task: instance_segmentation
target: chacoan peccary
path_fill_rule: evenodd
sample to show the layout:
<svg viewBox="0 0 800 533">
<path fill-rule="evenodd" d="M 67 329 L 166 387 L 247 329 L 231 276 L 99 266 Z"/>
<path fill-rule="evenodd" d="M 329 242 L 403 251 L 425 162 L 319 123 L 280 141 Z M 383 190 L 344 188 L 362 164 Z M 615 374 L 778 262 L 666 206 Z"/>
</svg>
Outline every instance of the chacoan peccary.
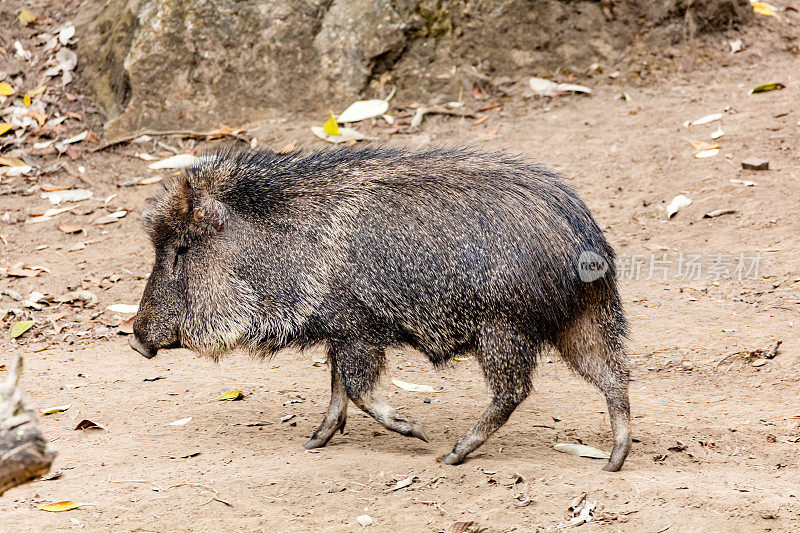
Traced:
<svg viewBox="0 0 800 533">
<path fill-rule="evenodd" d="M 428 441 L 426 430 L 381 400 L 376 389 L 384 367 L 387 347 L 410 346 L 422 352 L 437 367 L 445 367 L 457 354 L 474 353 L 494 397 L 480 419 L 443 460 L 447 465 L 461 462 L 503 424 L 528 395 L 538 355 L 547 347 L 555 348 L 570 367 L 605 393 L 615 442 L 606 470 L 616 471 L 622 466 L 630 447 L 626 322 L 614 274 L 614 253 L 583 201 L 550 170 L 502 153 L 450 148 L 415 151 L 365 146 L 283 154 L 230 148 L 205 158 L 165 184 L 163 192 L 149 200 L 143 219 L 155 249 L 155 264 L 144 291 L 131 340 L 132 347 L 150 359 L 159 349 L 183 346 L 216 359 L 237 347 L 265 357 L 287 346 L 303 348 L 324 343 L 330 360 L 332 396 L 326 416 L 305 447 L 322 447 L 345 425 L 348 399 L 391 431 Z M 586 254 L 605 269 L 583 276 L 580 261 Z"/>
</svg>

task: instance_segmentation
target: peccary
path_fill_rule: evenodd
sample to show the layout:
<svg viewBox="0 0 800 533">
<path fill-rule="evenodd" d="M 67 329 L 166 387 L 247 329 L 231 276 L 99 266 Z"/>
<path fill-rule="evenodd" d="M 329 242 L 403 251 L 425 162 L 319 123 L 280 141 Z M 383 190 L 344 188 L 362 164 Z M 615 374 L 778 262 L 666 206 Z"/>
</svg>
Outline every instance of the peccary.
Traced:
<svg viewBox="0 0 800 533">
<path fill-rule="evenodd" d="M 150 200 L 142 217 L 155 249 L 155 261 L 134 325 L 131 346 L 149 359 L 161 348 L 183 346 L 216 359 L 237 347 L 265 357 L 287 346 L 326 345 L 330 364 L 332 394 L 327 414 L 305 448 L 324 447 L 337 430 L 344 430 L 348 399 L 391 431 L 428 441 L 426 430 L 382 401 L 375 389 L 386 363 L 386 347 L 411 346 L 424 354 L 437 367 L 445 367 L 457 354 L 474 353 L 494 397 L 479 420 L 442 461 L 457 464 L 502 426 L 531 390 L 532 373 L 543 348 L 554 347 L 572 369 L 598 387 L 606 396 L 615 443 L 606 470 L 620 469 L 630 448 L 626 323 L 614 275 L 614 253 L 584 203 L 551 170 L 502 153 L 450 148 L 415 151 L 376 147 L 279 154 L 230 148 L 205 158 L 164 185 L 163 192 Z M 581 263 L 588 254 L 596 271 L 583 272 Z"/>
</svg>

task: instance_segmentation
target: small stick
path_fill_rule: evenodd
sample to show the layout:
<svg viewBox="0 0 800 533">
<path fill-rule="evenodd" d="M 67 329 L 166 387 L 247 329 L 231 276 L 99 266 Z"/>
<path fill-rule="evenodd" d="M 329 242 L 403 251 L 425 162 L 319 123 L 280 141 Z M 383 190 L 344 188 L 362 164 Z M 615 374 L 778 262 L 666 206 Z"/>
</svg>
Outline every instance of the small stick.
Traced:
<svg viewBox="0 0 800 533">
<path fill-rule="evenodd" d="M 132 135 L 126 136 L 107 142 L 102 145 L 91 150 L 92 153 L 101 151 L 113 146 L 129 142 L 145 135 L 150 136 L 170 136 L 177 135 L 187 137 L 200 139 L 212 136 L 232 137 L 249 143 L 249 139 L 235 132 L 209 131 L 205 132 L 189 130 L 170 130 L 166 131 L 144 130 Z"/>
</svg>

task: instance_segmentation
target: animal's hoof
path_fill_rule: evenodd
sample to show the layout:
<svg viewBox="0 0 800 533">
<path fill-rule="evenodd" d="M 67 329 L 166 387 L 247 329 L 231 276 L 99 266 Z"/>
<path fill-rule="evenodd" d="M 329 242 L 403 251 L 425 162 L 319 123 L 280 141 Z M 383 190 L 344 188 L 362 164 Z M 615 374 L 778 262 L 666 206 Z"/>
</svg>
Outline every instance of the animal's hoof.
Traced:
<svg viewBox="0 0 800 533">
<path fill-rule="evenodd" d="M 612 461 L 609 461 L 603 468 L 604 471 L 613 472 L 619 471 L 622 465 L 622 463 L 617 464 Z"/>
<path fill-rule="evenodd" d="M 445 464 L 451 465 L 455 465 L 461 463 L 463 459 L 454 453 L 450 452 L 447 456 L 445 456 L 442 461 Z"/>
<path fill-rule="evenodd" d="M 304 448 L 308 450 L 324 447 L 326 443 L 321 441 L 317 439 L 312 439 L 305 443 Z"/>
<path fill-rule="evenodd" d="M 416 424 L 411 428 L 411 436 L 415 437 L 425 442 L 429 442 L 429 437 L 426 431 L 420 425 Z"/>
</svg>

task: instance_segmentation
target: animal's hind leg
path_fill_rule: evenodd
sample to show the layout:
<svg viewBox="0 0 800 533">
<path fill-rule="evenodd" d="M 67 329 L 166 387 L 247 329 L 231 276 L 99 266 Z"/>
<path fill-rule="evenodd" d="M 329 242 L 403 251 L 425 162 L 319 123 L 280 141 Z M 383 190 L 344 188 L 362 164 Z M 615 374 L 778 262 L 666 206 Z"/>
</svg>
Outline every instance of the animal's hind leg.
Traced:
<svg viewBox="0 0 800 533">
<path fill-rule="evenodd" d="M 624 347 L 622 330 L 614 324 L 621 320 L 609 319 L 610 325 L 603 325 L 603 314 L 587 312 L 557 337 L 557 346 L 562 356 L 570 367 L 601 390 L 606 397 L 613 434 L 614 443 L 609 462 L 603 468 L 607 471 L 618 471 L 622 466 L 631 448 L 630 421 L 630 410 L 628 392 L 629 373 L 627 356 Z"/>
<path fill-rule="evenodd" d="M 531 375 L 540 349 L 528 339 L 503 325 L 485 326 L 478 337 L 477 357 L 493 395 L 492 401 L 473 428 L 457 442 L 451 453 L 444 457 L 443 462 L 447 464 L 456 464 L 462 462 L 467 455 L 479 447 L 498 429 L 505 423 L 516 408 L 529 394 L 531 387 Z"/>
<path fill-rule="evenodd" d="M 333 346 L 331 351 L 332 363 L 341 377 L 343 387 L 347 397 L 358 407 L 371 416 L 388 429 L 406 436 L 416 437 L 426 442 L 429 440 L 427 433 L 420 424 L 404 416 L 377 396 L 375 390 L 385 363 L 385 357 L 384 348 L 357 343 L 351 343 Z"/>
<path fill-rule="evenodd" d="M 342 380 L 334 364 L 331 364 L 331 397 L 328 410 L 322 423 L 305 445 L 305 449 L 312 449 L 325 446 L 338 429 L 343 433 L 346 422 L 348 399 Z"/>
</svg>

